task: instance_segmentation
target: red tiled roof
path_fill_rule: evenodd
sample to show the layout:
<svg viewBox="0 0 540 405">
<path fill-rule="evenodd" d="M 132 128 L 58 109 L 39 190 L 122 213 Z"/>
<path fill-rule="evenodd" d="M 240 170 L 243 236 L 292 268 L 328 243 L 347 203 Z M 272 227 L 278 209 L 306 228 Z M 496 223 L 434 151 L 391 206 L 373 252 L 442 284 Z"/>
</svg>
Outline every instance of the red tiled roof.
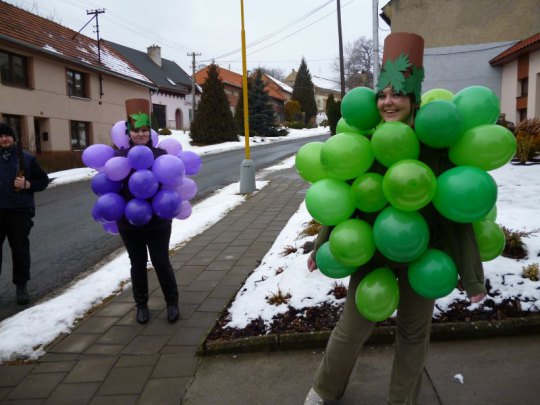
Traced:
<svg viewBox="0 0 540 405">
<path fill-rule="evenodd" d="M 102 41 L 100 45 L 101 63 L 99 63 L 97 41 L 47 19 L 36 15 L 0 0 L 0 39 L 14 44 L 69 60 L 77 64 L 106 70 L 141 81 L 150 82 L 147 78 L 112 48 Z"/>
<path fill-rule="evenodd" d="M 528 38 L 518 42 L 509 48 L 490 60 L 489 63 L 494 66 L 506 64 L 507 63 L 518 58 L 520 56 L 525 53 L 530 53 L 540 49 L 540 32 Z"/>
</svg>

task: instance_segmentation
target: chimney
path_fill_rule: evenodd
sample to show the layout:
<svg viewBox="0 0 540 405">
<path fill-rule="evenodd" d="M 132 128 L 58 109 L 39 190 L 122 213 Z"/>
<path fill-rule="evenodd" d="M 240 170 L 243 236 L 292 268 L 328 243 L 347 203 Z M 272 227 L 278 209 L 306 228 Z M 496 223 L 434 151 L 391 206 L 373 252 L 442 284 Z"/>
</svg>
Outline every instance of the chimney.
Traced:
<svg viewBox="0 0 540 405">
<path fill-rule="evenodd" d="M 147 48 L 147 53 L 151 60 L 160 67 L 161 67 L 162 63 L 161 62 L 161 50 L 160 46 L 156 45 L 151 46 Z"/>
</svg>

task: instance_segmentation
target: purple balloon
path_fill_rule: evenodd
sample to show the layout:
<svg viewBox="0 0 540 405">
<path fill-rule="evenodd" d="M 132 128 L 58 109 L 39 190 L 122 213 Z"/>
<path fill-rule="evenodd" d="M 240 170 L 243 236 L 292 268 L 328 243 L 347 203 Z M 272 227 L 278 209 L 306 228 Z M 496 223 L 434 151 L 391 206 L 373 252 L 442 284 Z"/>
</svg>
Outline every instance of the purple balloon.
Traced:
<svg viewBox="0 0 540 405">
<path fill-rule="evenodd" d="M 106 193 L 98 198 L 95 204 L 95 217 L 101 222 L 112 222 L 121 219 L 124 213 L 125 206 L 125 202 L 123 198 L 119 194 L 113 193 Z"/>
<path fill-rule="evenodd" d="M 127 177 L 131 170 L 131 167 L 127 158 L 125 157 L 117 156 L 108 160 L 104 167 L 104 171 L 107 176 L 110 180 L 117 181 L 122 180 Z"/>
<path fill-rule="evenodd" d="M 179 183 L 182 179 L 184 175 L 185 170 L 183 162 L 176 156 L 166 154 L 158 157 L 154 162 L 152 166 L 152 170 L 160 183 L 167 184 Z"/>
<path fill-rule="evenodd" d="M 88 147 L 83 151 L 82 158 L 84 164 L 89 167 L 98 170 L 103 169 L 107 161 L 114 156 L 114 149 L 110 146 L 102 144 L 95 144 Z"/>
<path fill-rule="evenodd" d="M 172 219 L 176 217 L 181 209 L 181 200 L 180 196 L 177 192 L 170 190 L 160 190 L 154 197 L 152 201 L 152 208 L 154 213 L 158 216 L 165 219 Z"/>
<path fill-rule="evenodd" d="M 148 169 L 153 164 L 154 158 L 152 151 L 147 146 L 143 145 L 136 145 L 129 150 L 127 157 L 131 167 L 136 170 L 144 169 Z"/>
<path fill-rule="evenodd" d="M 111 129 L 111 139 L 114 144 L 120 149 L 127 149 L 129 146 L 129 137 L 127 133 L 127 127 L 125 121 L 119 121 L 115 123 Z"/>
<path fill-rule="evenodd" d="M 191 200 L 196 195 L 197 191 L 197 186 L 195 181 L 189 178 L 185 177 L 184 178 L 176 190 L 180 195 L 183 201 L 184 200 Z"/>
<path fill-rule="evenodd" d="M 189 201 L 182 201 L 180 207 L 180 211 L 175 218 L 178 219 L 183 220 L 188 218 L 192 213 L 192 207 Z"/>
<path fill-rule="evenodd" d="M 119 233 L 119 231 L 116 223 L 114 222 L 110 222 L 106 223 L 103 223 L 102 226 L 105 231 L 110 234 L 115 235 Z"/>
<path fill-rule="evenodd" d="M 174 138 L 169 137 L 164 139 L 159 142 L 157 147 L 165 150 L 169 154 L 177 156 L 182 152 L 182 146 L 180 142 Z"/>
<path fill-rule="evenodd" d="M 126 204 L 124 213 L 126 218 L 129 223 L 135 226 L 142 226 L 146 224 L 151 220 L 153 213 L 150 203 L 145 200 L 136 198 L 131 200 Z"/>
<path fill-rule="evenodd" d="M 104 218 L 99 217 L 99 215 L 96 210 L 96 205 L 94 205 L 91 211 L 91 214 L 94 220 L 97 222 L 102 224 L 108 222 L 103 219 Z"/>
<path fill-rule="evenodd" d="M 98 173 L 92 178 L 91 182 L 91 186 L 92 190 L 96 195 L 100 196 L 107 193 L 111 192 L 118 193 L 120 192 L 122 186 L 121 182 L 111 180 L 107 177 L 105 173 Z"/>
<path fill-rule="evenodd" d="M 194 175 L 198 173 L 202 165 L 202 161 L 199 155 L 191 151 L 184 151 L 177 156 L 183 161 L 185 168 L 185 175 Z"/>
<path fill-rule="evenodd" d="M 150 170 L 144 169 L 135 171 L 130 177 L 128 181 L 128 187 L 130 191 L 136 198 L 145 199 L 152 197 L 158 191 L 159 185 L 158 181 L 155 175 Z"/>
<path fill-rule="evenodd" d="M 153 129 L 151 129 L 151 136 L 152 146 L 156 148 L 159 142 L 159 136 L 157 132 Z"/>
</svg>

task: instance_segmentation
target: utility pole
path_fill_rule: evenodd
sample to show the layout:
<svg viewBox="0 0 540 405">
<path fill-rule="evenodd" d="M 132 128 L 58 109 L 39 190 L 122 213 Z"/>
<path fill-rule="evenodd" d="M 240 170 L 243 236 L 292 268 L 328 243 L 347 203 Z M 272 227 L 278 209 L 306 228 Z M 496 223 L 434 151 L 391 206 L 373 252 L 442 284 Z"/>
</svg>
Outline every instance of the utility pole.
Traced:
<svg viewBox="0 0 540 405">
<path fill-rule="evenodd" d="M 195 94 L 196 94 L 195 89 L 196 84 L 195 79 L 195 75 L 196 63 L 195 58 L 196 56 L 200 56 L 202 54 L 193 52 L 192 53 L 188 53 L 187 56 L 192 56 L 192 92 L 191 90 L 192 96 L 192 122 L 194 121 L 195 117 L 195 111 L 196 107 Z"/>
<path fill-rule="evenodd" d="M 372 0 L 373 24 L 372 22 L 373 36 L 373 56 L 374 54 L 373 61 L 373 88 L 376 88 L 378 78 L 379 74 L 379 52 L 378 29 L 378 0 Z"/>
<path fill-rule="evenodd" d="M 338 30 L 339 47 L 340 69 L 340 74 L 341 96 L 342 100 L 345 95 L 345 82 L 344 67 L 343 46 L 342 41 L 341 18 L 341 13 L 340 0 L 337 0 L 337 8 Z"/>
</svg>

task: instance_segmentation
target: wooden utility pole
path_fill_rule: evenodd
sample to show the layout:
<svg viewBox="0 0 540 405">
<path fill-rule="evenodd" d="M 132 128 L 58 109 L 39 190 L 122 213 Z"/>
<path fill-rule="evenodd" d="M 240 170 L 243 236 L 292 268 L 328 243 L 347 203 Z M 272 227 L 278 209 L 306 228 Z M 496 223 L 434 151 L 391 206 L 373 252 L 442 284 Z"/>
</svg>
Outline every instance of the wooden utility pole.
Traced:
<svg viewBox="0 0 540 405">
<path fill-rule="evenodd" d="M 341 13 L 340 0 L 337 0 L 337 8 L 338 30 L 339 47 L 340 69 L 340 74 L 341 96 L 342 100 L 345 95 L 345 80 L 344 67 L 343 46 L 342 41 L 341 18 Z"/>
<path fill-rule="evenodd" d="M 192 96 L 192 122 L 194 121 L 195 117 L 196 104 L 195 97 L 196 93 L 195 91 L 196 87 L 195 75 L 196 63 L 195 58 L 196 56 L 200 56 L 202 54 L 193 52 L 192 53 L 188 53 L 187 56 L 192 56 L 192 92 L 191 90 Z"/>
</svg>

